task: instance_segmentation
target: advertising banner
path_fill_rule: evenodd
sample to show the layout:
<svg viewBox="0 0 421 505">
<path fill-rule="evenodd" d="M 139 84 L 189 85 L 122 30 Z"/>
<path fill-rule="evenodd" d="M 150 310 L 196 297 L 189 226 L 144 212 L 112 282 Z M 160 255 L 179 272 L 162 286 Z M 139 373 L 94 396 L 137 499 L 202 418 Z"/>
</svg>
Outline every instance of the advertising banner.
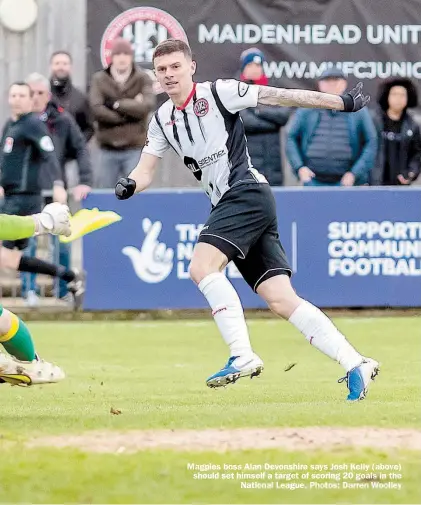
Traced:
<svg viewBox="0 0 421 505">
<path fill-rule="evenodd" d="M 349 78 L 350 84 L 363 80 L 367 92 L 374 93 L 380 79 L 395 76 L 413 78 L 418 86 L 421 78 L 421 61 L 419 47 L 421 40 L 421 0 L 401 0 L 397 2 L 368 2 L 364 0 L 274 0 L 263 2 L 259 0 L 208 0 L 204 3 L 193 0 L 156 0 L 152 2 L 131 0 L 89 0 L 88 5 L 88 40 L 90 51 L 88 59 L 88 76 L 110 63 L 110 48 L 113 40 L 120 35 L 126 38 L 133 44 L 136 62 L 150 69 L 153 51 L 158 43 L 168 38 L 181 38 L 189 42 L 198 61 L 197 81 L 234 77 L 239 71 L 239 57 L 243 50 L 253 47 L 261 48 L 266 55 L 265 72 L 279 86 L 294 88 L 312 87 L 323 70 L 329 66 L 339 66 Z"/>
<path fill-rule="evenodd" d="M 280 237 L 288 256 L 293 273 L 293 285 L 299 294 L 321 307 L 421 307 L 421 188 L 367 188 L 359 189 L 290 188 L 274 190 L 278 213 Z M 210 210 L 209 200 L 202 192 L 194 190 L 172 191 L 150 191 L 126 201 L 117 201 L 113 194 L 90 194 L 84 207 L 115 211 L 123 217 L 121 221 L 84 237 L 84 267 L 87 271 L 87 291 L 85 299 L 85 310 L 138 309 L 191 309 L 208 307 L 206 301 L 188 276 L 188 267 L 197 238 Z M 246 308 L 266 307 L 264 302 L 251 290 L 231 263 L 226 270 Z"/>
</svg>

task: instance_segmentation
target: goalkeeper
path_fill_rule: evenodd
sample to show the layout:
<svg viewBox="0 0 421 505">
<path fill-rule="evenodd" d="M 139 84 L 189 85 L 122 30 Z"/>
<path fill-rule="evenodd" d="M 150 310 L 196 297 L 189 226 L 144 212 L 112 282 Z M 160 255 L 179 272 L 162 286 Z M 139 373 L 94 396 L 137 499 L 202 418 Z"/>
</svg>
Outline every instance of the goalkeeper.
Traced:
<svg viewBox="0 0 421 505">
<path fill-rule="evenodd" d="M 0 342 L 9 355 L 0 352 L 0 382 L 5 382 L 15 385 L 26 385 L 58 382 L 65 377 L 64 373 L 59 367 L 40 359 L 36 353 L 31 335 L 25 323 L 14 314 L 0 305 Z M 18 240 L 46 233 L 69 236 L 71 232 L 70 225 L 70 214 L 67 206 L 57 203 L 53 203 L 46 206 L 41 213 L 23 217 L 11 215 L 0 215 L 0 240 Z"/>
</svg>

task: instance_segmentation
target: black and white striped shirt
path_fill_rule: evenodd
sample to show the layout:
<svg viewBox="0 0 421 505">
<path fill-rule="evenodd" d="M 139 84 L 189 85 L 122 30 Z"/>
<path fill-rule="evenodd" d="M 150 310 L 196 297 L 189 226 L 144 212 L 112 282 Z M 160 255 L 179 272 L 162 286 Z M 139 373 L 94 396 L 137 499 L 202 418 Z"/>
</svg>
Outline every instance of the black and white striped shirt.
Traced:
<svg viewBox="0 0 421 505">
<path fill-rule="evenodd" d="M 162 157 L 166 150 L 172 147 L 183 160 L 185 164 L 201 184 L 211 201 L 212 205 L 216 205 L 222 196 L 230 187 L 243 181 L 252 182 L 268 182 L 253 166 L 250 159 L 243 124 L 238 111 L 251 107 L 257 107 L 258 87 L 231 79 L 212 82 L 195 83 L 191 93 L 182 107 L 176 107 L 171 100 L 166 101 L 155 113 L 149 125 L 146 143 L 143 152 Z"/>
</svg>

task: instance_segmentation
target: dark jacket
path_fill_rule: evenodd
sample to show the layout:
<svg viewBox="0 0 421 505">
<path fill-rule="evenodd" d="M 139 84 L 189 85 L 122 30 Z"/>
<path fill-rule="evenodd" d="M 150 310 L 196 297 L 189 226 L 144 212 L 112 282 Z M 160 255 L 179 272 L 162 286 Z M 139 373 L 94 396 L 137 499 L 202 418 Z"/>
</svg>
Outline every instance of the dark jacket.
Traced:
<svg viewBox="0 0 421 505">
<path fill-rule="evenodd" d="M 402 140 L 400 146 L 399 167 L 395 167 L 396 173 L 402 175 L 407 180 L 409 172 L 413 172 L 415 176 L 413 179 L 414 180 L 420 175 L 421 153 L 421 140 L 420 129 L 418 125 L 410 114 L 407 111 L 404 116 L 401 131 Z M 382 185 L 383 179 L 383 173 L 385 162 L 385 141 L 382 134 L 384 121 L 384 113 L 380 108 L 373 112 L 374 123 L 378 134 L 378 141 L 379 147 L 376 162 L 371 174 L 370 185 Z"/>
<path fill-rule="evenodd" d="M 377 134 L 373 122 L 367 109 L 366 108 L 354 113 L 345 113 L 349 125 L 350 145 L 352 151 L 351 170 L 356 179 L 355 185 L 368 184 L 370 172 L 374 165 L 377 152 Z M 286 150 L 289 161 L 293 170 L 298 178 L 298 170 L 305 165 L 304 159 L 311 139 L 319 123 L 321 111 L 317 109 L 298 109 L 289 129 Z"/>
<path fill-rule="evenodd" d="M 82 132 L 87 142 L 90 140 L 94 133 L 93 120 L 88 97 L 77 88 L 73 86 L 71 79 L 62 79 L 62 80 L 52 77 L 50 81 L 51 85 L 51 91 L 55 102 L 72 115 Z"/>
<path fill-rule="evenodd" d="M 143 147 L 145 142 L 149 114 L 154 109 L 156 100 L 152 88 L 152 81 L 146 72 L 134 66 L 133 71 L 126 83 L 121 87 L 112 76 L 109 67 L 94 74 L 90 91 L 90 101 L 96 124 L 96 137 L 100 147 L 108 149 L 130 149 Z M 134 98 L 140 93 L 143 97 L 142 102 Z"/>
<path fill-rule="evenodd" d="M 252 163 L 255 168 L 266 177 L 268 181 L 271 185 L 278 186 L 283 184 L 283 174 L 281 158 L 281 151 L 280 128 L 284 126 L 288 121 L 291 109 L 273 106 L 258 105 L 258 107 L 246 109 L 240 112 L 244 125 L 247 139 L 247 144 Z"/>
<path fill-rule="evenodd" d="M 4 189 L 6 195 L 19 194 L 32 194 L 39 195 L 42 189 L 41 178 L 43 164 L 47 164 L 50 168 L 51 188 L 54 182 L 62 181 L 61 171 L 54 145 L 45 124 L 33 113 L 22 115 L 16 122 L 10 119 L 5 125 L 2 135 L 0 147 L 0 184 Z"/>
<path fill-rule="evenodd" d="M 84 184 L 92 187 L 93 178 L 91 161 L 90 156 L 85 139 L 80 129 L 71 115 L 62 108 L 57 106 L 54 102 L 50 102 L 46 110 L 39 118 L 46 124 L 53 142 L 56 154 L 59 161 L 65 186 L 67 187 L 65 169 L 65 164 L 67 160 L 76 160 L 78 165 L 79 175 L 79 184 Z M 47 162 L 42 168 L 41 182 L 43 189 L 51 189 L 52 185 L 50 167 Z"/>
</svg>

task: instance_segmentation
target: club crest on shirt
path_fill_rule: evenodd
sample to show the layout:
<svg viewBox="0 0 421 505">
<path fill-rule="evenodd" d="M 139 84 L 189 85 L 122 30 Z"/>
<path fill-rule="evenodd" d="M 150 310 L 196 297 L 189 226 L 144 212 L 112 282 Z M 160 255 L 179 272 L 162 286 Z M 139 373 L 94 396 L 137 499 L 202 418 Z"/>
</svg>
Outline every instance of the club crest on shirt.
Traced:
<svg viewBox="0 0 421 505">
<path fill-rule="evenodd" d="M 11 137 L 7 137 L 5 140 L 3 150 L 3 152 L 8 154 L 12 152 L 14 143 L 14 139 Z"/>
<path fill-rule="evenodd" d="M 203 98 L 199 98 L 195 103 L 193 109 L 196 116 L 201 117 L 205 116 L 209 111 L 209 104 L 207 100 Z"/>
</svg>

